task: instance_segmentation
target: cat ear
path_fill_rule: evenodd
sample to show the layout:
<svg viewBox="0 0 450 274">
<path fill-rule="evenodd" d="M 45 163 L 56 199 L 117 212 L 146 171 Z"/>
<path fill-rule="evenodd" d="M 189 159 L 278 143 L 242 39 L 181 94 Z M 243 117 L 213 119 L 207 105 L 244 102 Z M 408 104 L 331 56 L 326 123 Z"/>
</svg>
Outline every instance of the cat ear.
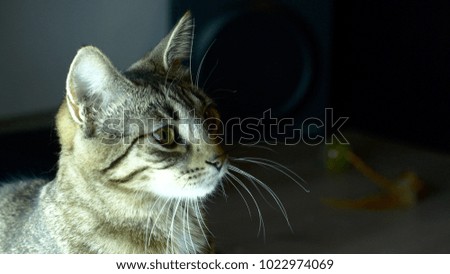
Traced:
<svg viewBox="0 0 450 274">
<path fill-rule="evenodd" d="M 95 103 L 106 104 L 112 100 L 115 95 L 114 91 L 127 81 L 100 50 L 92 46 L 87 46 L 80 49 L 77 53 L 70 67 L 66 82 L 66 99 L 69 111 L 74 121 L 80 125 L 84 123 L 86 119 L 84 108 Z"/>
<path fill-rule="evenodd" d="M 131 66 L 128 70 L 142 69 L 145 70 L 153 70 L 155 64 L 162 66 L 167 71 L 171 69 L 172 67 L 180 64 L 190 56 L 192 46 L 193 30 L 194 26 L 192 17 L 190 11 L 187 11 L 184 15 L 178 22 L 168 35 L 149 53 L 140 60 Z"/>
<path fill-rule="evenodd" d="M 193 21 L 189 10 L 179 21 L 172 31 L 169 34 L 167 38 L 167 42 L 163 44 L 164 49 L 163 54 L 163 66 L 167 71 L 172 63 L 181 62 L 189 57 L 191 52 L 192 45 Z"/>
</svg>

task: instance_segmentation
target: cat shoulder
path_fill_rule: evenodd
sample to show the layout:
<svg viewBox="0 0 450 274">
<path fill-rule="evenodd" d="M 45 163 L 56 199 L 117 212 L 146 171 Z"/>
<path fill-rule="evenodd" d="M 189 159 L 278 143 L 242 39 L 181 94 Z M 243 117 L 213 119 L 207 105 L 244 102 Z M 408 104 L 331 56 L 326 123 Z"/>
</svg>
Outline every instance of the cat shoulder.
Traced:
<svg viewBox="0 0 450 274">
<path fill-rule="evenodd" d="M 5 183 L 0 185 L 0 212 L 7 210 L 9 206 L 10 207 L 22 204 L 24 206 L 36 198 L 37 198 L 39 191 L 48 181 L 40 179 L 32 179 L 30 180 L 21 180 L 13 182 Z"/>
</svg>

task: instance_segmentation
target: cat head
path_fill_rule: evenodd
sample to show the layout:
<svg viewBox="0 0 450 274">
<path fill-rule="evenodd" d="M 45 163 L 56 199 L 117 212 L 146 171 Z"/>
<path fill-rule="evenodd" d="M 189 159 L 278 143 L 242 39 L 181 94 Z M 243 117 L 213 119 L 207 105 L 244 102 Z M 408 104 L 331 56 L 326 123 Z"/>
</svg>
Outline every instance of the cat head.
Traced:
<svg viewBox="0 0 450 274">
<path fill-rule="evenodd" d="M 152 50 L 123 73 L 118 71 L 100 50 L 92 46 L 83 47 L 77 53 L 70 67 L 66 84 L 66 98 L 57 116 L 57 126 L 62 148 L 60 165 L 69 165 L 74 168 L 86 179 L 101 183 L 114 188 L 136 192 L 149 193 L 164 197 L 193 198 L 204 197 L 215 189 L 226 172 L 227 164 L 227 157 L 218 139 L 220 124 L 218 113 L 213 102 L 203 91 L 193 84 L 190 70 L 183 64 L 189 59 L 192 41 L 192 33 L 193 27 L 190 13 L 186 13 L 168 35 Z"/>
</svg>

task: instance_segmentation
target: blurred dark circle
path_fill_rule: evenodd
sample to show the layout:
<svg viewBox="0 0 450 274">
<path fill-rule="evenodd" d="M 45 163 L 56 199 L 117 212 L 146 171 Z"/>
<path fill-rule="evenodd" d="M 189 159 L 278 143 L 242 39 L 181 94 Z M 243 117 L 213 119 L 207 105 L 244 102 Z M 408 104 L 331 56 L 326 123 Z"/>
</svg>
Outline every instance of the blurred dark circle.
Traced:
<svg viewBox="0 0 450 274">
<path fill-rule="evenodd" d="M 304 104 L 312 90 L 315 63 L 313 41 L 305 23 L 301 21 L 300 16 L 286 8 L 279 8 L 274 9 L 250 10 L 226 12 L 209 24 L 199 36 L 198 41 L 201 55 L 196 55 L 196 62 L 199 66 L 203 57 L 200 76 L 200 86 L 204 86 L 205 90 L 217 103 L 224 119 L 228 119 L 232 117 L 252 117 L 261 118 L 264 111 L 271 109 L 273 117 L 293 117 L 302 104 Z"/>
</svg>

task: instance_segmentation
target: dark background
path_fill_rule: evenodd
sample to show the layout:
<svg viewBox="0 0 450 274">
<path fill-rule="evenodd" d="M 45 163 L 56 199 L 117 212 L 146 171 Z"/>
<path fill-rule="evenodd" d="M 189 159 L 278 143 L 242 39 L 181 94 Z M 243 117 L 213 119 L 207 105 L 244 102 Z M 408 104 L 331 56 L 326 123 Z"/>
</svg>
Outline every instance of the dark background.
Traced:
<svg viewBox="0 0 450 274">
<path fill-rule="evenodd" d="M 342 114 L 350 116 L 350 123 L 353 127 L 400 140 L 416 143 L 439 150 L 449 151 L 450 125 L 450 19 L 450 1 L 422 1 L 418 0 L 398 1 L 356 1 L 336 1 L 334 33 L 332 103 Z"/>
<path fill-rule="evenodd" d="M 299 125 L 307 117 L 318 117 L 323 119 L 323 108 L 332 106 L 335 115 L 350 117 L 346 126 L 378 135 L 439 150 L 449 151 L 450 80 L 450 3 L 446 1 L 422 1 L 418 0 L 390 1 L 358 1 L 235 1 L 172 1 L 172 23 L 187 9 L 191 9 L 196 17 L 196 40 L 193 64 L 197 65 L 206 53 L 202 73 L 207 80 L 206 89 L 219 103 L 225 116 L 260 117 L 264 109 L 273 108 L 276 117 L 295 117 Z M 239 92 L 232 94 L 209 92 L 226 88 Z M 231 13 L 245 14 L 245 20 L 226 17 Z M 297 25 L 297 29 L 285 28 L 288 24 Z M 218 22 L 223 23 L 221 30 L 217 31 Z M 312 78 L 301 78 L 309 72 Z M 307 82 L 307 88 L 298 87 Z M 311 60 L 304 60 L 307 54 Z M 299 19 L 290 21 L 291 17 Z"/>
<path fill-rule="evenodd" d="M 248 11 L 252 1 L 171 1 L 168 12 L 171 26 L 187 8 L 191 9 L 196 17 L 196 46 L 194 50 L 194 68 L 198 66 L 208 47 L 212 44 L 210 51 L 206 56 L 200 79 L 201 83 L 207 82 L 205 88 L 219 103 L 225 116 L 256 116 L 268 108 L 278 109 L 277 117 L 295 117 L 298 121 L 311 116 L 321 117 L 324 107 L 334 107 L 335 115 L 350 117 L 343 129 L 355 129 L 440 151 L 449 151 L 450 83 L 450 5 L 449 1 L 422 1 L 418 0 L 390 1 L 385 0 L 369 1 L 354 0 L 350 1 L 280 1 L 282 12 L 277 14 L 280 8 L 272 8 L 273 1 L 256 1 L 267 4 L 262 16 L 255 18 L 255 34 L 256 40 L 248 37 L 251 25 L 240 19 L 225 33 L 217 32 L 227 38 L 202 36 L 205 30 L 214 26 L 215 19 L 230 11 Z M 57 138 L 52 128 L 30 132 L 24 131 L 0 135 L 1 154 L 0 179 L 6 179 L 18 174 L 53 175 L 58 149 Z M 242 89 L 238 97 L 217 96 L 217 89 L 231 90 Z M 304 90 L 297 88 L 305 79 L 301 74 L 310 69 L 312 76 L 310 82 Z M 312 66 L 304 68 L 298 62 L 305 62 L 301 55 L 311 53 Z M 281 65 L 268 69 L 263 67 L 265 63 L 279 60 L 283 60 Z M 282 45 L 290 40 L 297 41 L 291 48 Z M 236 45 L 248 48 L 246 52 L 236 52 Z M 296 32 L 307 41 L 303 43 L 293 36 Z M 285 30 L 287 34 L 279 33 L 271 24 Z M 299 24 L 300 28 L 289 28 L 288 24 Z M 294 105 L 283 107 L 284 103 L 293 101 Z M 270 46 L 272 51 L 264 51 L 264 46 Z M 291 98 L 296 94 L 300 96 L 295 101 Z M 258 54 L 252 56 L 252 47 Z M 234 60 L 227 64 L 223 60 Z M 220 58 L 223 63 L 216 63 Z M 268 75 L 276 75 L 268 79 Z"/>
</svg>

